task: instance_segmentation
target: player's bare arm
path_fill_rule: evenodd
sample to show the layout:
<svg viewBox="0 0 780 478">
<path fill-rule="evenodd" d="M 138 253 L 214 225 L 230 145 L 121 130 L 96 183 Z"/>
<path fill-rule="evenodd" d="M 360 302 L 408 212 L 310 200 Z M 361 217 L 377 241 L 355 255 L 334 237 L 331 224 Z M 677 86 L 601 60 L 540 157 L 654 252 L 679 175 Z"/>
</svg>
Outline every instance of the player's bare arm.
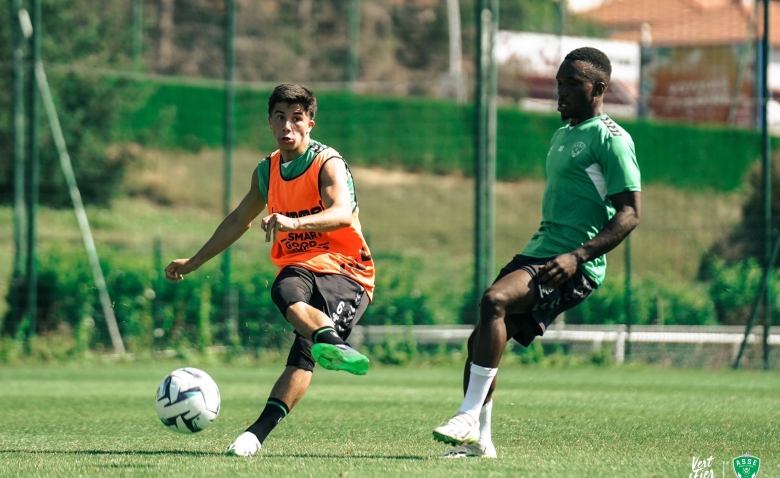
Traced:
<svg viewBox="0 0 780 478">
<path fill-rule="evenodd" d="M 551 288 L 555 288 L 574 275 L 580 265 L 607 253 L 619 245 L 638 225 L 640 221 L 640 211 L 641 207 L 640 192 L 629 191 L 609 196 L 616 211 L 615 215 L 595 237 L 570 253 L 559 256 L 545 265 L 540 267 L 539 279 L 544 286 Z"/>
<path fill-rule="evenodd" d="M 297 218 L 291 218 L 275 212 L 263 218 L 261 226 L 266 233 L 266 242 L 276 241 L 276 234 L 279 230 L 283 232 L 294 231 L 306 231 L 327 232 L 350 226 L 352 222 L 352 213 L 349 190 L 347 183 L 347 175 L 345 162 L 337 157 L 326 162 L 320 174 L 321 189 L 320 194 L 326 209 L 316 214 Z"/>
<path fill-rule="evenodd" d="M 252 176 L 250 189 L 236 208 L 224 218 L 211 237 L 195 255 L 188 259 L 177 259 L 171 262 L 165 269 L 166 278 L 173 282 L 182 280 L 184 275 L 196 270 L 209 260 L 226 249 L 244 234 L 251 226 L 252 221 L 266 208 L 266 202 L 259 190 L 257 171 L 255 170 Z"/>
</svg>

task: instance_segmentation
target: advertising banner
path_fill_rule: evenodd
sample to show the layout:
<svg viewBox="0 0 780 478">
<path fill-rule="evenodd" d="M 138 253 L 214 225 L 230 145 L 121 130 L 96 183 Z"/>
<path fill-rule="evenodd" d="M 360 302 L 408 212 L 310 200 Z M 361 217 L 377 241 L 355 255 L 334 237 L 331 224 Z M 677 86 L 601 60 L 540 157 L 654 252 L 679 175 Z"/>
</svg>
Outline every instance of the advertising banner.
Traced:
<svg viewBox="0 0 780 478">
<path fill-rule="evenodd" d="M 589 46 L 601 50 L 609 57 L 612 65 L 611 83 L 606 100 L 611 103 L 636 106 L 638 102 L 640 71 L 640 46 L 636 42 L 521 32 L 503 31 L 498 32 L 495 53 L 495 60 L 499 66 L 514 63 L 520 66 L 522 77 L 518 80 L 525 83 L 528 97 L 549 100 L 555 100 L 555 75 L 566 54 L 577 48 Z"/>
<path fill-rule="evenodd" d="M 751 126 L 755 124 L 756 109 L 755 102 L 755 55 L 752 49 L 739 45 L 703 46 L 653 47 L 645 49 L 643 56 L 641 103 L 640 109 L 647 117 L 656 118 L 693 120 L 697 122 L 707 122 Z"/>
</svg>

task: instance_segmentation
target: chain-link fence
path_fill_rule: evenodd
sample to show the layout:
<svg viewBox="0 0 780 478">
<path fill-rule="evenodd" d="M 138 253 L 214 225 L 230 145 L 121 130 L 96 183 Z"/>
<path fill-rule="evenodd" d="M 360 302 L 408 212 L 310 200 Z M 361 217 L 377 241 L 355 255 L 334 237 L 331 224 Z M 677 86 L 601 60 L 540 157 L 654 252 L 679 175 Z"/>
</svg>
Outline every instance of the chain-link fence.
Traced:
<svg viewBox="0 0 780 478">
<path fill-rule="evenodd" d="M 226 187 L 234 206 L 247 190 L 252 169 L 275 148 L 266 124 L 268 92 L 279 82 L 299 82 L 312 86 L 321 103 L 313 136 L 340 151 L 354 170 L 363 226 L 377 262 L 379 289 L 366 324 L 454 324 L 468 319 L 473 270 L 474 204 L 474 87 L 477 1 L 426 0 L 124 1 L 110 2 L 45 0 L 41 4 L 41 54 L 101 257 L 120 325 L 134 349 L 186 340 L 190 343 L 230 342 L 219 257 L 185 293 L 160 280 L 160 268 L 172 258 L 192 255 L 219 224 Z M 560 2 L 501 0 L 495 58 L 498 63 L 498 101 L 495 269 L 521 250 L 540 223 L 545 156 L 553 132 L 562 124 L 554 111 L 556 67 L 568 50 L 586 45 L 599 47 L 613 58 L 613 80 L 604 110 L 632 135 L 643 176 L 642 224 L 631 236 L 630 281 L 626 280 L 625 245 L 608 254 L 608 280 L 590 300 L 561 319 L 574 324 L 743 325 L 758 285 L 765 250 L 761 134 L 761 9 L 752 2 L 708 1 L 695 10 L 671 0 L 666 10 L 649 1 Z M 40 119 L 39 287 L 37 330 L 43 334 L 63 328 L 86 334 L 90 316 L 100 330 L 102 319 L 85 269 L 86 260 L 48 125 Z M 13 55 L 14 28 L 0 28 L 0 80 L 1 226 L 0 287 L 9 300 L 1 308 L 5 334 L 18 334 L 23 327 L 24 281 L 12 287 L 17 256 L 26 264 L 27 215 L 14 225 Z M 249 346 L 270 346 L 269 329 L 281 336 L 286 326 L 264 296 L 273 274 L 262 239 L 252 232 L 233 247 L 233 283 L 237 286 L 238 340 Z M 236 79 L 230 178 L 225 179 L 226 77 Z M 2 25 L 16 25 L 17 15 L 6 7 L 0 14 Z M 24 39 L 24 78 L 30 78 L 30 48 Z M 98 329 L 86 344 L 108 343 Z M 717 35 L 700 36 L 705 21 Z M 17 3 L 33 12 L 34 1 Z M 26 191 L 33 180 L 26 168 Z M 213 326 L 204 339 L 203 323 Z"/>
</svg>

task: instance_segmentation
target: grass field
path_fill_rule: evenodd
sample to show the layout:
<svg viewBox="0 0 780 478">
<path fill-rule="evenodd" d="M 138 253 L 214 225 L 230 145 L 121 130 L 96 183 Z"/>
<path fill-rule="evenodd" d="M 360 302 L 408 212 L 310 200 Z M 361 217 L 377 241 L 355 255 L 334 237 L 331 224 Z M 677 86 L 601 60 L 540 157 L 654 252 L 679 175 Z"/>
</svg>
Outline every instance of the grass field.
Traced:
<svg viewBox="0 0 780 478">
<path fill-rule="evenodd" d="M 248 459 L 222 456 L 222 452 L 243 429 L 256 418 L 282 365 L 235 366 L 160 362 L 126 364 L 71 363 L 66 365 L 2 367 L 0 373 L 0 476 L 138 476 L 409 477 L 504 476 L 523 477 L 685 477 L 692 473 L 692 457 L 712 458 L 713 477 L 734 476 L 730 460 L 747 452 L 761 459 L 760 477 L 780 477 L 780 459 L 777 398 L 780 393 L 780 374 L 773 372 L 674 370 L 639 367 L 552 367 L 505 365 L 499 370 L 500 387 L 495 396 L 493 436 L 500 457 L 496 460 L 442 460 L 435 457 L 446 447 L 431 440 L 431 429 L 455 411 L 460 402 L 460 369 L 456 367 L 406 368 L 374 367 L 365 378 L 318 370 L 308 395 L 269 437 L 260 455 Z M 170 370 L 185 365 L 197 365 L 212 375 L 222 390 L 222 412 L 212 427 L 194 436 L 179 435 L 162 428 L 152 406 L 156 385 Z"/>
</svg>

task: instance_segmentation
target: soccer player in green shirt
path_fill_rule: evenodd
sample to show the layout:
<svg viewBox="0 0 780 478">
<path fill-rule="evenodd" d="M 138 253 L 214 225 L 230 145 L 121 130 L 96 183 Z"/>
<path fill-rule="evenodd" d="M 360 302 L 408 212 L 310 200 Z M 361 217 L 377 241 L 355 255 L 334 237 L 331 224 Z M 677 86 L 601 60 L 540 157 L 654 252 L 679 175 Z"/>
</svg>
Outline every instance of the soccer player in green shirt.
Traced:
<svg viewBox="0 0 780 478">
<path fill-rule="evenodd" d="M 571 51 L 562 62 L 556 76 L 558 88 L 558 109 L 562 119 L 570 122 L 554 133 L 546 161 L 547 183 L 543 198 L 541 225 L 522 252 L 501 270 L 496 280 L 481 297 L 479 323 L 469 339 L 464 384 L 465 397 L 457 413 L 445 424 L 432 430 L 435 439 L 455 446 L 441 457 L 497 457 L 490 430 L 493 393 L 498 365 L 508 340 L 512 338 L 528 347 L 536 336 L 542 335 L 556 316 L 582 302 L 604 281 L 606 267 L 605 254 L 619 245 L 640 222 L 640 175 L 631 136 L 603 112 L 603 99 L 610 80 L 611 65 L 607 56 L 597 49 L 586 47 Z"/>
</svg>

